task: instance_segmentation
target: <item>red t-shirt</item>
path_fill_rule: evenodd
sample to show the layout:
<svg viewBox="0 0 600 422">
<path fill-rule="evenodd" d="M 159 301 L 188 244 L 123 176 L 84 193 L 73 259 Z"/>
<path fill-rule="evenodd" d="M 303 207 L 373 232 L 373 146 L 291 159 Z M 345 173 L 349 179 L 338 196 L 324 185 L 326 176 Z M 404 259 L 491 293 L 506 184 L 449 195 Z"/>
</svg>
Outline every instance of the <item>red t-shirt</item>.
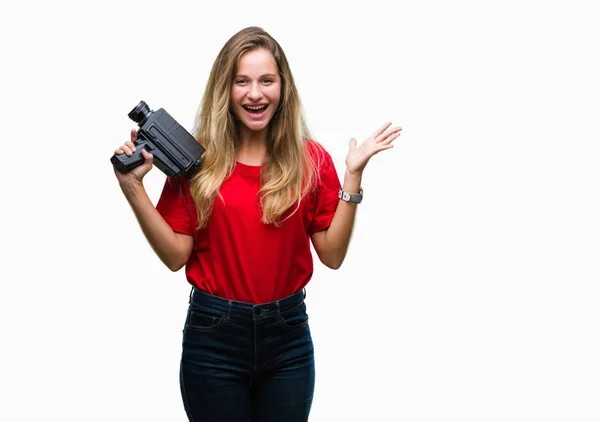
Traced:
<svg viewBox="0 0 600 422">
<path fill-rule="evenodd" d="M 188 282 L 200 290 L 219 297 L 256 304 L 277 300 L 290 295 L 304 288 L 313 274 L 313 264 L 310 246 L 310 234 L 329 228 L 339 201 L 337 194 L 341 184 L 330 155 L 323 148 L 311 148 L 313 159 L 318 153 L 321 163 L 319 170 L 320 178 L 315 189 L 304 197 L 299 208 L 294 215 L 281 223 L 278 227 L 262 223 L 258 192 L 260 185 L 260 167 L 237 163 L 230 177 L 223 182 L 220 191 L 223 200 L 216 198 L 214 208 L 205 227 L 197 231 L 197 217 L 187 178 L 167 178 L 156 208 L 175 232 L 193 236 L 194 247 L 185 269 Z"/>
</svg>

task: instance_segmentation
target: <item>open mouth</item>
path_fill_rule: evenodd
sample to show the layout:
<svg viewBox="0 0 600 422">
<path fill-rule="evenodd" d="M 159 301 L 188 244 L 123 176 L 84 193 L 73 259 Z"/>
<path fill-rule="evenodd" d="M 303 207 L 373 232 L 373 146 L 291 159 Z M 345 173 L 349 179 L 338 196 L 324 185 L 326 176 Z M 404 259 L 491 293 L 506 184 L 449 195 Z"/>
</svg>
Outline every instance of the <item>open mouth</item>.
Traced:
<svg viewBox="0 0 600 422">
<path fill-rule="evenodd" d="M 255 115 L 259 115 L 261 114 L 267 109 L 268 105 L 254 106 L 250 106 L 244 105 L 243 108 L 249 113 Z"/>
</svg>

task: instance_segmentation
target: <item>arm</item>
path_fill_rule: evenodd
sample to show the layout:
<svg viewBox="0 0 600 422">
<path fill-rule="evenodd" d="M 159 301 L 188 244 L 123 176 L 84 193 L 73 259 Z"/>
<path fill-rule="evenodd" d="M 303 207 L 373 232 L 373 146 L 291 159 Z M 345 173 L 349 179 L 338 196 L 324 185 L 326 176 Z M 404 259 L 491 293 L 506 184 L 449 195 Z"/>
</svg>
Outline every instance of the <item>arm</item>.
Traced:
<svg viewBox="0 0 600 422">
<path fill-rule="evenodd" d="M 137 219 L 146 238 L 157 255 L 166 266 L 172 271 L 177 271 L 183 267 L 187 262 L 192 251 L 194 242 L 192 236 L 174 232 L 173 230 L 156 209 L 152 203 L 141 183 L 133 181 L 121 186 L 122 190 L 132 209 Z"/>
<path fill-rule="evenodd" d="M 338 269 L 342 264 L 347 253 L 355 220 L 357 204 L 340 200 L 329 228 L 313 234 L 311 239 L 316 252 L 321 262 L 331 269 Z M 344 191 L 352 193 L 358 193 L 361 185 L 363 171 L 370 158 L 379 152 L 393 147 L 392 142 L 400 135 L 401 127 L 396 127 L 388 129 L 391 123 L 386 123 L 357 148 L 355 139 L 350 139 L 350 149 L 346 159 L 346 169 L 343 186 Z"/>
<path fill-rule="evenodd" d="M 355 219 L 356 211 L 358 204 L 339 200 L 334 217 L 329 228 L 315 233 L 311 237 L 312 242 L 316 252 L 321 262 L 328 267 L 332 269 L 338 269 L 341 265 L 346 255 L 350 241 Z M 353 175 L 346 170 L 342 189 L 347 192 L 358 193 L 361 185 L 362 175 Z"/>
<path fill-rule="evenodd" d="M 125 174 L 121 173 L 115 169 L 115 173 L 122 191 L 130 205 L 137 219 L 146 238 L 157 255 L 170 270 L 177 271 L 185 265 L 192 251 L 194 242 L 192 236 L 176 233 L 164 219 L 152 203 L 146 192 L 142 182 L 144 175 L 153 168 L 153 155 L 142 149 L 142 154 L 144 158 L 144 163 Z M 133 129 L 130 135 L 132 139 L 116 149 L 115 153 L 131 155 L 135 150 L 136 129 Z"/>
</svg>

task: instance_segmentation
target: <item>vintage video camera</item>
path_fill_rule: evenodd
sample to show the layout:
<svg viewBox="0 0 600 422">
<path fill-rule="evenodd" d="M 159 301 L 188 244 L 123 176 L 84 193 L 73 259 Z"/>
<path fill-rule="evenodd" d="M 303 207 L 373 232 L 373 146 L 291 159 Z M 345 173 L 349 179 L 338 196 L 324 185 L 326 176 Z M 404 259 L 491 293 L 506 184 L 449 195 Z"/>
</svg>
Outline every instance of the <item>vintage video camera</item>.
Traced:
<svg viewBox="0 0 600 422">
<path fill-rule="evenodd" d="M 201 164 L 203 154 L 205 150 L 188 131 L 187 131 L 162 108 L 153 112 L 145 102 L 141 101 L 128 115 L 132 120 L 138 124 L 137 139 L 134 143 L 137 150 L 130 156 L 123 154 L 114 154 L 111 160 L 114 167 L 121 173 L 126 173 L 145 161 L 141 153 L 144 148 L 154 156 L 153 164 L 169 177 L 178 177 Z"/>
</svg>

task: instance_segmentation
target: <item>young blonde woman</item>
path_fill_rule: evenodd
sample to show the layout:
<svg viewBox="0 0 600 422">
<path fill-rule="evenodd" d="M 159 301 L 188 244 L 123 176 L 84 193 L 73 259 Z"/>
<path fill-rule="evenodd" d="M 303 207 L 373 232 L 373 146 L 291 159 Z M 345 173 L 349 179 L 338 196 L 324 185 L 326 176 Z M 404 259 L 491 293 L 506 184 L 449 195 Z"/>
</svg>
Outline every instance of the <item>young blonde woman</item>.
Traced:
<svg viewBox="0 0 600 422">
<path fill-rule="evenodd" d="M 144 164 L 125 174 L 115 173 L 147 239 L 160 259 L 174 272 L 185 266 L 186 277 L 192 288 L 184 329 L 180 381 L 183 404 L 190 421 L 238 421 L 281 422 L 306 421 L 311 408 L 315 378 L 314 354 L 304 299 L 304 289 L 313 274 L 311 241 L 321 263 L 335 270 L 342 264 L 350 241 L 357 205 L 362 198 L 361 181 L 364 168 L 374 154 L 392 147 L 401 130 L 388 122 L 358 146 L 355 139 L 351 140 L 345 162 L 346 169 L 342 186 L 330 156 L 309 134 L 302 116 L 300 99 L 285 55 L 279 44 L 261 28 L 251 27 L 242 30 L 229 39 L 214 62 L 197 117 L 194 135 L 206 149 L 201 167 L 194 173 L 178 178 L 168 178 L 156 207 L 151 202 L 142 184 L 143 177 L 152 167 L 152 155 L 143 150 Z M 114 152 L 131 155 L 136 147 L 130 140 Z M 132 129 L 131 141 L 137 134 Z"/>
</svg>

